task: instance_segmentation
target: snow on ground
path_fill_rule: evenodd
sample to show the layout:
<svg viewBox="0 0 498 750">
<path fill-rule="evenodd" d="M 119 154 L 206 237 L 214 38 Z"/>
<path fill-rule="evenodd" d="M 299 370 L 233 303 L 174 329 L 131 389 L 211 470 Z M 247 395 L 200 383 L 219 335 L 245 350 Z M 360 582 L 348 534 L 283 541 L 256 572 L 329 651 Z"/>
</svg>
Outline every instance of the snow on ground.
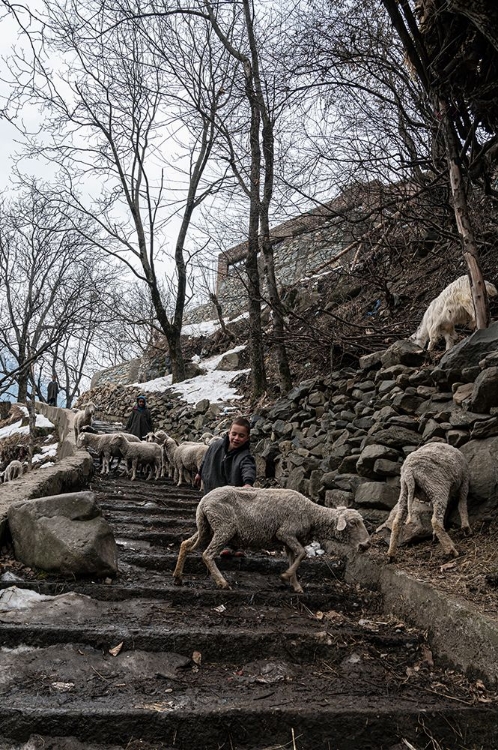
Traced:
<svg viewBox="0 0 498 750">
<path fill-rule="evenodd" d="M 203 399 L 208 399 L 212 403 L 226 402 L 242 398 L 229 384 L 236 376 L 250 371 L 250 369 L 230 371 L 224 371 L 215 369 L 225 354 L 236 353 L 244 349 L 246 345 L 240 345 L 222 354 L 200 360 L 199 365 L 206 373 L 173 385 L 172 384 L 172 376 L 170 375 L 147 382 L 132 384 L 145 392 L 150 391 L 165 391 L 170 390 L 179 394 L 186 403 L 196 403 Z"/>
<path fill-rule="evenodd" d="M 220 328 L 220 322 L 216 319 L 214 320 L 204 321 L 197 323 L 190 324 L 182 326 L 182 335 L 187 335 L 197 337 L 204 335 L 210 336 Z M 233 319 L 226 320 L 227 323 L 233 323 L 249 317 L 249 312 L 245 312 Z"/>
<path fill-rule="evenodd" d="M 58 442 L 47 445 L 41 447 L 41 453 L 37 453 L 33 456 L 32 463 L 34 464 L 44 460 L 49 457 L 55 458 L 57 453 Z"/>
<path fill-rule="evenodd" d="M 216 332 L 220 327 L 219 320 L 211 320 L 209 321 L 204 321 L 197 323 L 190 324 L 182 326 L 182 335 L 186 335 L 191 336 L 198 337 L 202 335 L 210 335 Z"/>
<path fill-rule="evenodd" d="M 16 433 L 21 435 L 25 435 L 29 434 L 29 426 L 22 426 L 22 420 L 19 421 L 0 429 L 0 440 L 8 437 Z M 36 427 L 49 427 L 53 428 L 54 426 L 44 415 L 36 415 Z M 23 410 L 28 414 L 26 407 L 19 407 Z"/>
</svg>

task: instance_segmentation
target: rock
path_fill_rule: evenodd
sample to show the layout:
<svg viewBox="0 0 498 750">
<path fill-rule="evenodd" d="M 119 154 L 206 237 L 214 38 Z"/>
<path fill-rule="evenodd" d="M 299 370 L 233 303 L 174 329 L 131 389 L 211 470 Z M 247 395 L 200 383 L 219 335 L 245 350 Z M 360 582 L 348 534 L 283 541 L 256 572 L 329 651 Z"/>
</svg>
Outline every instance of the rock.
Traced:
<svg viewBox="0 0 498 750">
<path fill-rule="evenodd" d="M 415 497 L 412 506 L 411 523 L 402 525 L 400 536 L 400 546 L 413 542 L 433 537 L 433 531 L 431 522 L 432 514 L 432 509 L 430 505 L 421 501 Z M 384 528 L 377 532 L 388 542 L 393 521 L 397 511 L 396 505 L 392 510 L 387 520 L 383 524 Z"/>
<path fill-rule="evenodd" d="M 376 367 L 380 366 L 383 352 L 379 351 L 367 355 L 363 355 L 359 360 L 359 365 L 362 370 L 372 369 Z"/>
<path fill-rule="evenodd" d="M 485 358 L 487 354 L 498 350 L 498 322 L 494 322 L 488 328 L 475 331 L 471 336 L 465 339 L 448 351 L 441 359 L 439 365 L 440 369 L 449 373 L 461 374 L 462 370 L 469 367 L 479 365 L 479 362 Z M 455 379 L 463 379 L 461 378 L 455 377 Z"/>
<path fill-rule="evenodd" d="M 247 367 L 248 359 L 248 354 L 245 348 L 237 352 L 229 352 L 223 355 L 215 369 L 218 370 L 225 371 L 238 370 Z"/>
<path fill-rule="evenodd" d="M 416 413 L 418 408 L 423 404 L 426 399 L 415 394 L 405 393 L 398 394 L 393 400 L 392 405 L 395 409 L 407 414 L 412 414 Z"/>
<path fill-rule="evenodd" d="M 425 357 L 424 351 L 416 344 L 409 340 L 401 340 L 393 343 L 384 353 L 381 358 L 382 366 L 385 368 L 400 364 L 412 367 L 418 367 L 423 364 Z"/>
<path fill-rule="evenodd" d="M 362 508 L 367 507 L 385 510 L 390 510 L 396 505 L 399 494 L 397 488 L 389 486 L 384 482 L 365 482 L 356 489 L 354 499 L 354 503 Z"/>
<path fill-rule="evenodd" d="M 474 382 L 470 403 L 471 410 L 477 413 L 489 413 L 490 408 L 498 405 L 498 367 L 490 367 L 483 370 Z"/>
<path fill-rule="evenodd" d="M 352 505 L 354 496 L 352 492 L 341 490 L 334 489 L 336 490 L 327 490 L 325 493 L 325 503 L 324 503 L 326 507 L 332 507 L 336 508 L 342 506 L 350 507 Z"/>
<path fill-rule="evenodd" d="M 453 446 L 459 448 L 466 443 L 469 439 L 469 433 L 463 430 L 451 429 L 446 434 L 446 440 L 448 444 Z"/>
<path fill-rule="evenodd" d="M 359 475 L 371 478 L 375 478 L 374 464 L 380 459 L 396 460 L 399 454 L 393 449 L 384 445 L 376 444 L 367 445 L 362 451 L 356 465 L 356 470 Z"/>
<path fill-rule="evenodd" d="M 489 419 L 479 422 L 475 424 L 470 435 L 471 439 L 483 439 L 497 435 L 498 435 L 498 416 L 494 416 Z"/>
<path fill-rule="evenodd" d="M 374 475 L 380 477 L 392 477 L 400 475 L 401 466 L 398 462 L 385 459 L 380 459 L 375 462 L 373 470 Z"/>
<path fill-rule="evenodd" d="M 371 445 L 375 443 L 401 450 L 404 445 L 409 445 L 420 444 L 422 440 L 421 436 L 404 427 L 397 426 L 393 426 L 385 429 L 382 429 L 369 436 L 365 439 L 365 445 Z"/>
<path fill-rule="evenodd" d="M 210 406 L 210 402 L 209 399 L 202 399 L 202 400 L 198 402 L 195 406 L 195 413 L 200 414 L 205 414 L 208 410 Z"/>
<path fill-rule="evenodd" d="M 345 457 L 338 468 L 340 474 L 354 473 L 356 468 L 357 460 L 357 455 L 350 455 Z"/>
<path fill-rule="evenodd" d="M 461 447 L 462 452 L 468 461 L 470 470 L 469 509 L 475 513 L 478 507 L 478 515 L 495 514 L 498 507 L 498 476 L 497 467 L 498 437 L 490 437 L 483 440 L 471 440 Z"/>
<path fill-rule="evenodd" d="M 14 503 L 10 507 L 8 513 L 8 521 L 14 544 L 16 558 L 26 565 L 48 571 L 74 575 L 95 575 L 101 577 L 108 575 L 114 575 L 117 571 L 117 555 L 115 541 L 111 530 L 96 504 L 93 493 L 89 491 L 57 495 Z"/>
<path fill-rule="evenodd" d="M 463 401 L 467 400 L 471 395 L 474 387 L 473 383 L 467 383 L 457 387 L 453 394 L 453 400 L 458 406 L 462 405 Z"/>
<path fill-rule="evenodd" d="M 302 467 L 298 466 L 291 470 L 285 484 L 286 488 L 294 490 L 303 494 L 308 495 L 309 485 L 305 478 L 306 472 Z"/>
</svg>

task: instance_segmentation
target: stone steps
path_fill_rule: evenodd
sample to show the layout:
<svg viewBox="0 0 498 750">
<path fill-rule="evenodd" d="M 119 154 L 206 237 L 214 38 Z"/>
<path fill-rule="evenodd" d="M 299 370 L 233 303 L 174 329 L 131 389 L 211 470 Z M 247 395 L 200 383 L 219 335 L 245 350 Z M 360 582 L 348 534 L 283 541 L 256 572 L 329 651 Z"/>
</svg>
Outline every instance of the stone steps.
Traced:
<svg viewBox="0 0 498 750">
<path fill-rule="evenodd" d="M 441 669 L 432 676 L 423 661 L 426 647 L 424 635 L 382 615 L 378 595 L 344 583 L 342 560 L 318 558 L 304 560 L 299 573 L 306 592 L 298 596 L 278 577 L 287 565 L 284 556 L 248 551 L 245 557 L 218 561 L 232 588 L 217 590 L 198 552 L 187 557 L 183 587 L 174 586 L 171 577 L 181 539 L 195 529 L 194 515 L 199 494 L 187 487 L 181 498 L 173 484 L 96 477 L 92 485 L 117 538 L 120 573 L 114 581 L 83 579 L 74 582 L 54 576 L 20 583 L 17 588 L 59 598 L 32 602 L 29 608 L 0 613 L 0 750 L 15 750 L 32 735 L 40 735 L 47 750 L 223 750 L 274 750 L 285 747 L 294 750 L 398 750 L 404 737 L 420 750 L 434 741 L 441 750 L 478 750 L 498 747 L 497 706 L 471 705 L 473 699 Z M 0 590 L 12 585 L 3 581 Z"/>
</svg>

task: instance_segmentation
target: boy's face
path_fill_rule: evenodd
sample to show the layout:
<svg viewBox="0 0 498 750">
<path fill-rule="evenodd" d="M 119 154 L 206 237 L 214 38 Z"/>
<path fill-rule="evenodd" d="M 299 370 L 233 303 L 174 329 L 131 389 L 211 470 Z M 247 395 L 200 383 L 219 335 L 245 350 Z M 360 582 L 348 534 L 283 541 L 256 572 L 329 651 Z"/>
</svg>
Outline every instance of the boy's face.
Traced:
<svg viewBox="0 0 498 750">
<path fill-rule="evenodd" d="M 139 399 L 138 401 L 138 405 L 140 408 L 144 408 L 145 406 L 145 401 L 143 399 Z"/>
<path fill-rule="evenodd" d="M 245 444 L 249 439 L 249 433 L 245 427 L 241 425 L 234 424 L 232 425 L 228 434 L 229 440 L 229 449 L 231 450 L 239 448 Z"/>
</svg>

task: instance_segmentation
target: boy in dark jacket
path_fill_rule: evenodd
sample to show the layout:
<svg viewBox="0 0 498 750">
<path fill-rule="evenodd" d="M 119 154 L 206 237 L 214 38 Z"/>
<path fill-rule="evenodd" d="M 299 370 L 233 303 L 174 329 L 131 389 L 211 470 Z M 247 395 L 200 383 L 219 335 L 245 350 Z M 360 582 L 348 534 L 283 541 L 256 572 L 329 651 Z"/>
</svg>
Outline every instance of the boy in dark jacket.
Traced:
<svg viewBox="0 0 498 750">
<path fill-rule="evenodd" d="M 143 439 L 148 433 L 153 431 L 153 427 L 151 415 L 149 410 L 146 406 L 146 400 L 144 395 L 139 395 L 137 398 L 137 403 L 134 407 L 128 419 L 125 427 L 125 431 L 136 436 L 140 439 Z"/>
<path fill-rule="evenodd" d="M 214 442 L 209 446 L 199 471 L 194 480 L 194 484 L 199 485 L 203 482 L 205 494 L 218 487 L 226 486 L 245 487 L 252 487 L 256 478 L 256 467 L 254 458 L 250 452 L 250 425 L 247 419 L 240 417 L 233 421 L 229 431 L 223 438 Z M 242 551 L 233 552 L 229 547 L 220 552 L 222 556 L 244 556 Z"/>
</svg>

